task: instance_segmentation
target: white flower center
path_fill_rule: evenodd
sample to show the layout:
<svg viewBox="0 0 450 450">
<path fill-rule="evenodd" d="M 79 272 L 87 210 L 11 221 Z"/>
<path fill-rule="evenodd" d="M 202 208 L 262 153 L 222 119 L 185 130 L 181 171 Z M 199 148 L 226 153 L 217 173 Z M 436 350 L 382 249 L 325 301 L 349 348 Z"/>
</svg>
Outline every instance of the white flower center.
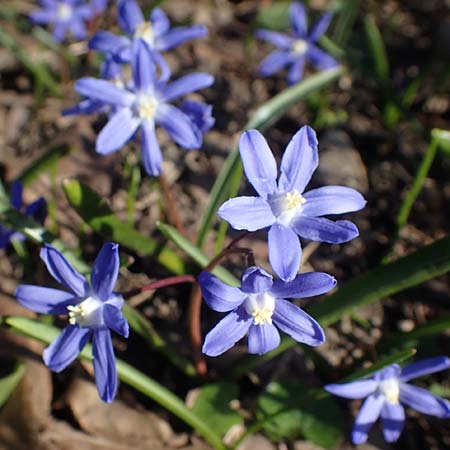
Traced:
<svg viewBox="0 0 450 450">
<path fill-rule="evenodd" d="M 135 40 L 140 38 L 146 42 L 152 47 L 154 46 L 154 35 L 152 26 L 150 22 L 143 22 L 139 25 L 138 25 L 135 31 L 134 36 Z"/>
<path fill-rule="evenodd" d="M 392 404 L 398 404 L 399 400 L 400 388 L 398 380 L 394 378 L 390 378 L 379 382 L 379 391 L 385 396 L 387 401 Z"/>
<path fill-rule="evenodd" d="M 298 191 L 294 189 L 295 190 L 285 193 L 280 193 L 269 196 L 268 200 L 273 213 L 277 219 L 277 222 L 285 226 L 289 226 L 291 221 L 297 214 L 301 209 L 302 205 L 307 201 Z"/>
<path fill-rule="evenodd" d="M 81 327 L 87 327 L 96 326 L 102 324 L 103 320 L 101 316 L 101 308 L 103 304 L 100 300 L 94 297 L 89 297 L 77 305 L 72 305 L 67 307 L 68 311 L 69 319 L 69 323 L 72 325 L 78 324 Z"/>
<path fill-rule="evenodd" d="M 308 43 L 305 40 L 301 39 L 296 39 L 292 45 L 292 50 L 295 54 L 302 55 L 306 53 L 308 47 Z"/>
<path fill-rule="evenodd" d="M 266 292 L 262 292 L 264 293 L 250 294 L 248 295 L 244 302 L 244 306 L 248 314 L 249 314 L 253 317 L 255 325 L 261 325 L 267 322 L 267 323 L 272 324 L 272 316 L 275 309 L 275 298 Z"/>
<path fill-rule="evenodd" d="M 152 119 L 157 109 L 158 103 L 155 97 L 149 94 L 140 94 L 137 99 L 136 105 L 137 111 L 138 116 L 143 120 L 147 120 Z"/>
<path fill-rule="evenodd" d="M 58 5 L 57 14 L 59 19 L 63 21 L 65 21 L 69 20 L 72 15 L 72 8 L 70 5 L 63 3 Z"/>
</svg>

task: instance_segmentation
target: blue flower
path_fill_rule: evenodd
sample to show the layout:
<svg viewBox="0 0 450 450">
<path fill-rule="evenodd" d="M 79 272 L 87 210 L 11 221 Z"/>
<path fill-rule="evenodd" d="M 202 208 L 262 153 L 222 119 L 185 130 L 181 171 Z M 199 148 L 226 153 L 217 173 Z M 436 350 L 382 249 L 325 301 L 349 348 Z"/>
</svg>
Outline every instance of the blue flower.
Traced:
<svg viewBox="0 0 450 450">
<path fill-rule="evenodd" d="M 318 165 L 317 139 L 314 130 L 308 126 L 303 126 L 292 138 L 286 149 L 281 162 L 281 174 L 276 184 L 277 170 L 276 162 L 263 136 L 256 130 L 247 131 L 241 136 L 239 148 L 246 176 L 260 197 L 239 197 L 228 200 L 218 209 L 218 215 L 236 229 L 252 231 L 270 227 L 268 234 L 269 256 L 270 262 L 276 274 L 285 281 L 291 281 L 297 274 L 301 258 L 301 247 L 297 235 L 310 240 L 337 244 L 348 241 L 358 236 L 358 229 L 353 223 L 345 220 L 331 221 L 320 216 L 356 211 L 364 207 L 366 202 L 358 192 L 351 188 L 339 186 L 326 186 L 303 193 L 305 188 Z"/>
<path fill-rule="evenodd" d="M 153 62 L 159 65 L 162 71 L 164 79 L 168 77 L 169 72 L 166 63 L 160 55 L 160 52 L 172 49 L 189 40 L 206 36 L 207 32 L 206 27 L 198 25 L 187 27 L 178 27 L 170 29 L 170 23 L 168 18 L 164 12 L 158 8 L 153 9 L 148 21 L 146 21 L 137 3 L 133 0 L 118 0 L 118 21 L 121 28 L 128 36 L 119 36 L 107 31 L 103 31 L 95 34 L 88 44 L 91 49 L 112 55 L 119 63 L 127 63 L 131 61 L 133 42 L 139 40 L 146 44 L 151 52 Z"/>
<path fill-rule="evenodd" d="M 450 418 L 450 402 L 433 395 L 425 389 L 406 383 L 410 380 L 424 375 L 433 373 L 450 368 L 450 358 L 441 356 L 420 361 L 406 366 L 402 369 L 399 365 L 394 364 L 374 373 L 370 378 L 344 384 L 329 384 L 324 387 L 328 392 L 345 398 L 354 399 L 366 398 L 356 418 L 352 433 L 352 440 L 356 445 L 366 442 L 369 430 L 380 415 L 384 437 L 387 442 L 393 442 L 397 441 L 404 427 L 405 415 L 403 404 L 423 413 L 441 418 Z"/>
<path fill-rule="evenodd" d="M 42 5 L 42 9 L 31 11 L 30 18 L 34 23 L 41 24 L 48 24 L 53 26 L 53 37 L 58 42 L 62 42 L 69 30 L 75 38 L 80 40 L 86 37 L 86 31 L 85 22 L 92 19 L 100 12 L 97 4 L 92 4 L 82 0 L 40 0 L 40 4 Z"/>
<path fill-rule="evenodd" d="M 259 73 L 264 76 L 269 76 L 280 70 L 284 67 L 289 67 L 287 79 L 290 84 L 296 83 L 302 78 L 305 62 L 309 61 L 320 70 L 328 69 L 338 65 L 337 61 L 318 47 L 316 43 L 325 32 L 328 27 L 332 17 L 331 13 L 324 13 L 308 35 L 307 29 L 307 18 L 304 8 L 300 2 L 293 2 L 290 6 L 289 12 L 292 31 L 292 36 L 282 33 L 266 30 L 257 30 L 256 36 L 275 45 L 277 49 L 268 55 L 261 63 L 259 67 Z"/>
<path fill-rule="evenodd" d="M 203 110 L 200 118 L 191 110 L 187 113 L 172 105 L 169 102 L 187 94 L 210 86 L 214 80 L 212 76 L 206 73 L 193 73 L 170 83 L 157 78 L 154 64 L 147 46 L 138 41 L 134 45 L 133 57 L 131 62 L 133 83 L 128 87 L 120 87 L 111 82 L 92 78 L 83 78 L 76 82 L 75 89 L 83 96 L 94 100 L 98 100 L 117 108 L 97 138 L 96 151 L 101 154 L 108 154 L 119 149 L 133 137 L 139 128 L 141 132 L 141 151 L 144 168 L 149 175 L 156 176 L 161 174 L 162 156 L 155 132 L 155 124 L 161 125 L 178 145 L 187 149 L 196 149 L 202 146 L 202 131 L 206 130 L 204 117 L 208 110 Z"/>
<path fill-rule="evenodd" d="M 124 301 L 121 295 L 112 291 L 118 277 L 119 265 L 118 243 L 105 243 L 95 261 L 91 275 L 91 285 L 89 285 L 85 277 L 78 273 L 60 252 L 50 245 L 45 245 L 42 249 L 40 255 L 54 279 L 64 286 L 67 290 L 62 290 L 32 285 L 19 285 L 16 291 L 17 300 L 24 306 L 38 313 L 45 314 L 69 314 L 69 323 L 55 340 L 44 351 L 43 358 L 45 363 L 52 371 L 60 372 L 74 361 L 91 337 L 93 338 L 93 361 L 96 383 L 99 394 L 103 401 L 110 402 L 114 399 L 117 389 L 117 376 L 114 352 L 111 338 L 110 329 L 124 337 L 128 337 L 129 331 L 128 324 L 121 311 Z"/>
<path fill-rule="evenodd" d="M 316 272 L 298 274 L 292 282 L 284 282 L 280 280 L 273 280 L 272 276 L 259 267 L 255 266 L 249 268 L 243 273 L 240 288 L 227 285 L 208 272 L 202 272 L 199 277 L 199 281 L 204 299 L 210 308 L 219 312 L 229 312 L 206 336 L 202 351 L 209 356 L 218 356 L 233 346 L 249 331 L 248 342 L 249 353 L 256 354 L 264 354 L 276 348 L 280 342 L 280 337 L 277 328 L 288 334 L 297 341 L 312 346 L 317 346 L 325 342 L 325 335 L 319 324 L 311 316 L 284 298 L 303 298 L 322 294 L 333 288 L 336 284 L 336 279 L 324 273 Z"/>
<path fill-rule="evenodd" d="M 17 210 L 23 212 L 26 216 L 31 217 L 38 223 L 43 224 L 47 214 L 47 205 L 45 199 L 41 197 L 27 206 L 24 205 L 23 200 L 23 187 L 21 181 L 15 181 L 11 187 L 10 198 L 10 202 L 12 207 Z M 24 240 L 25 236 L 21 233 L 7 228 L 0 225 L 0 249 L 6 247 L 12 239 L 20 240 Z"/>
</svg>

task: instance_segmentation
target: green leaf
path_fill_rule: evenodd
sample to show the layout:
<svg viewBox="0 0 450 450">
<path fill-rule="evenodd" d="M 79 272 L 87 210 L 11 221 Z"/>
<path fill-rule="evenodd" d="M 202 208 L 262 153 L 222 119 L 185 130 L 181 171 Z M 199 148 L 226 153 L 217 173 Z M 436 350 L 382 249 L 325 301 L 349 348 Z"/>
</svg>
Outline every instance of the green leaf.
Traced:
<svg viewBox="0 0 450 450">
<path fill-rule="evenodd" d="M 166 224 L 159 222 L 156 225 L 157 229 L 168 239 L 172 241 L 175 245 L 181 249 L 195 261 L 201 268 L 205 268 L 210 262 L 209 258 L 203 254 L 201 250 L 184 237 L 174 228 Z M 211 272 L 224 282 L 232 286 L 239 286 L 240 284 L 239 280 L 227 270 L 225 268 L 218 266 Z"/>
<path fill-rule="evenodd" d="M 374 269 L 344 284 L 336 293 L 325 298 L 322 302 L 313 304 L 307 312 L 325 327 L 340 320 L 343 315 L 348 314 L 360 307 L 374 303 L 404 290 L 420 284 L 450 271 L 450 237 L 446 237 L 420 249 L 411 254 L 391 263 L 379 265 Z M 271 359 L 297 344 L 292 338 L 283 337 L 280 346 L 271 352 L 257 358 L 249 356 L 235 368 L 233 372 L 234 376 L 240 376 L 253 368 Z"/>
<path fill-rule="evenodd" d="M 185 273 L 185 266 L 183 261 L 179 258 L 177 254 L 162 245 L 152 238 L 144 236 L 133 228 L 122 222 L 114 214 L 104 200 L 94 191 L 76 180 L 65 180 L 63 188 L 70 205 L 74 208 L 83 220 L 97 233 L 135 251 L 142 256 L 154 256 L 159 263 L 175 274 L 181 274 Z"/>
<path fill-rule="evenodd" d="M 25 364 L 21 363 L 17 363 L 12 373 L 5 377 L 0 380 L 0 407 L 4 405 L 10 396 L 25 374 L 26 368 Z"/>
<path fill-rule="evenodd" d="M 243 423 L 242 417 L 234 410 L 230 408 L 230 402 L 238 397 L 238 387 L 235 383 L 227 382 L 218 382 L 205 385 L 201 388 L 193 406 L 192 411 L 218 434 L 223 437 L 229 430 L 232 426 Z"/>
<path fill-rule="evenodd" d="M 358 16 L 361 0 L 345 0 L 341 2 L 341 7 L 336 20 L 333 33 L 333 39 L 337 45 L 341 46 L 345 46 L 351 35 L 354 29 L 354 24 Z"/>
<path fill-rule="evenodd" d="M 389 62 L 387 56 L 386 50 L 381 33 L 376 23 L 375 18 L 371 15 L 367 15 L 364 20 L 364 27 L 369 47 L 369 51 L 373 61 L 375 69 L 375 73 L 381 83 L 382 82 L 388 84 L 390 83 L 389 68 Z"/>
<path fill-rule="evenodd" d="M 190 426 L 194 429 L 210 443 L 216 450 L 226 450 L 225 446 L 216 432 L 201 419 L 185 406 L 184 402 L 169 390 L 154 380 L 123 361 L 117 359 L 116 363 L 119 379 L 156 402 Z M 13 330 L 20 333 L 48 344 L 52 342 L 60 332 L 58 328 L 47 325 L 22 317 L 9 317 L 5 321 Z M 92 346 L 86 345 L 80 354 L 79 358 L 88 361 L 92 361 Z"/>
<path fill-rule="evenodd" d="M 259 420 L 263 420 L 262 427 L 272 440 L 277 441 L 286 439 L 293 440 L 301 436 L 317 445 L 327 449 L 335 448 L 343 434 L 344 428 L 343 417 L 339 408 L 334 399 L 329 396 L 319 399 L 312 399 L 308 393 L 312 392 L 300 382 L 271 382 L 264 393 L 259 396 L 258 403 L 257 416 Z"/>
<path fill-rule="evenodd" d="M 256 18 L 255 22 L 256 28 L 261 28 L 275 30 L 287 30 L 289 27 L 289 14 L 290 0 L 281 0 L 283 1 L 278 1 L 268 6 L 263 8 L 259 8 Z"/>
<path fill-rule="evenodd" d="M 339 67 L 324 71 L 309 77 L 296 85 L 286 89 L 258 108 L 251 120 L 246 124 L 245 129 L 257 129 L 261 131 L 265 130 L 269 125 L 277 120 L 292 106 L 311 93 L 320 89 L 339 78 L 344 72 L 344 67 Z M 220 204 L 227 199 L 237 194 L 230 189 L 230 184 L 234 186 L 240 186 L 236 182 L 236 178 L 241 179 L 242 175 L 242 166 L 238 149 L 236 148 L 228 156 L 212 188 L 209 202 L 200 225 L 197 241 L 197 247 L 202 248 L 208 231 L 211 227 Z"/>
<path fill-rule="evenodd" d="M 432 130 L 432 139 L 436 139 L 437 140 L 439 144 L 439 148 L 448 155 L 450 155 L 450 131 L 447 130 L 437 129 L 436 128 Z"/>
</svg>

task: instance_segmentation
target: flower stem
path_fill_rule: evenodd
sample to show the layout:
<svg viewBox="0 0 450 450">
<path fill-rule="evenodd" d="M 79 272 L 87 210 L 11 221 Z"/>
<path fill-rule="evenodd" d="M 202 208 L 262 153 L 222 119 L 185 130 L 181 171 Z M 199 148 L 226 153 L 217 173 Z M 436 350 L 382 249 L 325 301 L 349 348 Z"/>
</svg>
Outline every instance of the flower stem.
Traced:
<svg viewBox="0 0 450 450">
<path fill-rule="evenodd" d="M 134 296 L 140 293 L 147 291 L 154 290 L 178 284 L 187 283 L 196 283 L 195 277 L 191 275 L 182 275 L 178 276 L 169 277 L 164 279 L 154 281 L 150 283 L 139 288 L 133 289 L 122 294 L 123 298 L 126 299 Z"/>
</svg>

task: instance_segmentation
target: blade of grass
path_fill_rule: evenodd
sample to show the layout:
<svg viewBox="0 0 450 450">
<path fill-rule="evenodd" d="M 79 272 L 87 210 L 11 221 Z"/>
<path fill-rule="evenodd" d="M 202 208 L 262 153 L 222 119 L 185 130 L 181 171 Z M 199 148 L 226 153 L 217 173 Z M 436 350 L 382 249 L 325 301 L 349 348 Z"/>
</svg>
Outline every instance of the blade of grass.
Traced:
<svg viewBox="0 0 450 450">
<path fill-rule="evenodd" d="M 119 379 L 159 404 L 195 430 L 202 436 L 217 450 L 226 450 L 226 446 L 222 442 L 221 438 L 215 432 L 211 427 L 206 424 L 191 411 L 186 406 L 176 395 L 153 379 L 147 376 L 122 360 L 117 359 L 116 364 Z M 13 331 L 23 334 L 48 344 L 52 342 L 60 332 L 58 328 L 47 325 L 28 319 L 21 317 L 10 317 L 5 320 L 6 324 L 10 326 Z M 92 360 L 92 346 L 86 345 L 80 354 L 79 358 L 91 362 Z"/>
<path fill-rule="evenodd" d="M 359 307 L 371 304 L 397 293 L 422 283 L 450 271 L 450 237 L 446 237 L 420 249 L 413 253 L 394 262 L 379 265 L 374 269 L 346 283 L 334 294 L 327 297 L 321 302 L 310 307 L 308 313 L 317 320 L 324 327 L 331 325 L 339 320 L 344 314 L 348 314 Z M 293 339 L 284 337 L 278 348 L 257 358 L 248 356 L 232 370 L 233 377 L 238 377 L 257 366 L 272 359 L 297 344 Z"/>
<path fill-rule="evenodd" d="M 317 74 L 310 77 L 294 86 L 288 88 L 258 108 L 254 115 L 249 121 L 244 129 L 251 129 L 255 128 L 261 131 L 265 130 L 269 125 L 279 119 L 290 107 L 309 94 L 323 87 L 336 80 L 344 73 L 344 67 L 337 67 Z M 202 248 L 208 231 L 211 227 L 220 204 L 229 197 L 232 196 L 229 185 L 236 175 L 242 176 L 242 166 L 238 149 L 234 149 L 228 156 L 212 188 L 209 202 L 200 225 L 197 241 L 197 247 Z"/>
<path fill-rule="evenodd" d="M 12 373 L 0 379 L 0 408 L 4 405 L 10 396 L 25 374 L 26 368 L 25 364 L 21 363 L 17 363 Z"/>
<path fill-rule="evenodd" d="M 381 33 L 376 23 L 374 16 L 369 14 L 364 19 L 364 27 L 369 47 L 370 54 L 374 63 L 375 73 L 381 83 L 382 83 L 386 86 L 390 84 L 389 71 L 390 73 L 388 58 Z"/>
<path fill-rule="evenodd" d="M 337 19 L 335 22 L 333 33 L 333 42 L 341 47 L 345 47 L 349 39 L 354 27 L 354 24 L 358 16 L 361 0 L 345 0 L 342 4 L 341 10 L 339 11 Z"/>
</svg>

